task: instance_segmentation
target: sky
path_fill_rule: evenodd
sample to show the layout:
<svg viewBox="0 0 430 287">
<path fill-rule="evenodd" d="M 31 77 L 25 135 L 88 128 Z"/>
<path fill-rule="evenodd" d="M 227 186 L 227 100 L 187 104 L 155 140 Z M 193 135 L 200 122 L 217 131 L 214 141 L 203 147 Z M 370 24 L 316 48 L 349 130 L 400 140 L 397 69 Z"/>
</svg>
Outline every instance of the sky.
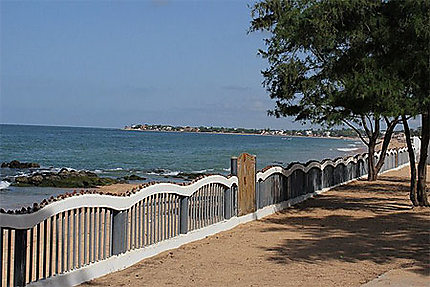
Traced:
<svg viewBox="0 0 430 287">
<path fill-rule="evenodd" d="M 183 125 L 290 129 L 303 127 L 289 119 L 278 119 L 267 116 L 267 110 L 274 107 L 274 103 L 268 96 L 261 84 L 263 79 L 260 72 L 266 67 L 266 61 L 257 55 L 258 49 L 264 47 L 263 38 L 269 36 L 262 33 L 247 34 L 251 18 L 249 5 L 253 2 L 237 1 L 157 1 L 1 1 L 1 10 L 0 119 L 1 123 L 111 127 L 140 123 Z"/>
<path fill-rule="evenodd" d="M 136 1 L 8 1 L 0 0 L 0 123 L 105 127 L 119 127 L 140 123 L 199 126 L 215 126 L 284 129 L 296 129 L 309 128 L 288 118 L 276 118 L 267 116 L 267 111 L 275 105 L 262 86 L 263 78 L 260 71 L 266 69 L 267 62 L 256 54 L 259 48 L 264 48 L 263 38 L 270 36 L 261 32 L 247 33 L 251 19 L 250 7 L 253 2 L 234 0 L 230 1 L 212 0 L 188 1 L 158 0 Z M 417 120 L 410 124 L 415 127 Z"/>
</svg>

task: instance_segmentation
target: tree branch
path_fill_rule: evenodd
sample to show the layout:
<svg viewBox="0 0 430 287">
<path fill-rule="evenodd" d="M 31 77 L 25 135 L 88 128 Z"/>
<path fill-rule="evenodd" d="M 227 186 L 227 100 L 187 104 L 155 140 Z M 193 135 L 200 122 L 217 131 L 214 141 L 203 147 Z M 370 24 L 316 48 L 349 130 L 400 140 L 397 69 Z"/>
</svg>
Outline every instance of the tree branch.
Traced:
<svg viewBox="0 0 430 287">
<path fill-rule="evenodd" d="M 361 119 L 363 127 L 366 133 L 368 138 L 370 139 L 372 136 L 372 134 L 369 129 L 367 125 L 366 119 L 365 119 L 364 115 L 361 115 Z"/>
<path fill-rule="evenodd" d="M 361 140 L 362 140 L 362 142 L 368 146 L 369 144 L 369 142 L 365 140 L 360 131 L 354 126 L 346 120 L 342 120 L 342 121 L 356 132 Z"/>
<path fill-rule="evenodd" d="M 374 116 L 375 124 L 375 128 L 373 136 L 374 136 L 375 141 L 377 140 L 380 134 L 380 118 Z"/>
<path fill-rule="evenodd" d="M 386 157 L 386 152 L 388 148 L 394 129 L 397 124 L 399 120 L 399 119 L 397 116 L 393 121 L 389 122 L 386 132 L 384 136 L 383 143 L 381 149 L 381 156 L 379 159 L 377 164 L 376 165 L 376 170 L 378 173 L 384 163 L 385 155 Z"/>
<path fill-rule="evenodd" d="M 368 114 L 365 114 L 365 115 L 368 120 L 370 125 L 370 129 L 372 132 L 373 135 L 374 129 L 372 122 L 372 121 Z"/>
</svg>

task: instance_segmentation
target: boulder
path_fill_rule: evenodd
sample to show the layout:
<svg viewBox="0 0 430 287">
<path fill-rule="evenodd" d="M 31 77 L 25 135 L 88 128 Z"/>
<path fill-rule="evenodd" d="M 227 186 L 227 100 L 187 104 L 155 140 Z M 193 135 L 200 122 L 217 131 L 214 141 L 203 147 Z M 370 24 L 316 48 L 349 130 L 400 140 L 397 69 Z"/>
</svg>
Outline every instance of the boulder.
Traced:
<svg viewBox="0 0 430 287">
<path fill-rule="evenodd" d="M 21 169 L 36 168 L 40 168 L 40 166 L 38 163 L 26 162 L 19 162 L 18 160 L 14 160 L 10 162 L 4 162 L 1 164 L 1 168 L 8 168 Z"/>
<path fill-rule="evenodd" d="M 181 179 L 186 180 L 192 180 L 205 175 L 207 174 L 203 173 L 189 173 L 181 172 L 177 175 L 172 176 L 172 177 Z"/>
<path fill-rule="evenodd" d="M 119 179 L 107 178 L 103 178 L 99 177 L 94 173 L 86 171 L 79 171 L 63 169 L 56 173 L 40 173 L 36 172 L 31 175 L 27 176 L 22 176 L 16 177 L 13 185 L 22 187 L 27 186 L 51 187 L 70 188 L 90 188 L 118 183 L 122 183 L 126 181 Z"/>
<path fill-rule="evenodd" d="M 146 178 L 145 177 L 141 177 L 137 175 L 133 174 L 132 175 L 121 177 L 125 180 L 146 180 Z"/>
</svg>

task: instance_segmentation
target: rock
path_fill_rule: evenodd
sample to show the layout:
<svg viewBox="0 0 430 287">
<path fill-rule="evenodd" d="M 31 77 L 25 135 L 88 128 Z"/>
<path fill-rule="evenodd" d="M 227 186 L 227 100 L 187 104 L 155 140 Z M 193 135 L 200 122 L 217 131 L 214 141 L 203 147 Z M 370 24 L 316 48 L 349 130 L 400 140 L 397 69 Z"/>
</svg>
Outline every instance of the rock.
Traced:
<svg viewBox="0 0 430 287">
<path fill-rule="evenodd" d="M 106 178 L 98 177 L 95 173 L 84 171 L 78 171 L 63 169 L 56 173 L 40 173 L 36 172 L 31 175 L 27 176 L 22 176 L 16 177 L 13 185 L 22 187 L 25 186 L 53 187 L 70 188 L 91 188 L 99 186 L 110 185 L 116 183 L 122 183 L 125 181 L 120 179 Z"/>
<path fill-rule="evenodd" d="M 204 176 L 207 174 L 203 173 L 187 173 L 181 172 L 177 175 L 172 176 L 172 177 L 186 180 L 192 180 L 202 176 Z"/>
<path fill-rule="evenodd" d="M 34 181 L 35 185 L 36 185 L 40 184 L 44 179 L 45 178 L 41 175 L 35 175 L 31 177 L 33 183 Z"/>
<path fill-rule="evenodd" d="M 1 164 L 1 168 L 10 168 L 19 169 L 36 168 L 40 168 L 40 166 L 38 163 L 34 163 L 28 162 L 29 163 L 23 162 L 19 162 L 18 160 L 14 160 L 10 162 L 4 162 Z"/>
<path fill-rule="evenodd" d="M 29 180 L 30 179 L 26 176 L 19 176 L 15 178 L 15 183 L 28 184 Z"/>
<path fill-rule="evenodd" d="M 67 176 L 71 173 L 70 172 L 68 169 L 64 168 L 62 168 L 58 173 L 59 176 Z"/>
<path fill-rule="evenodd" d="M 126 176 L 123 177 L 124 180 L 146 180 L 146 178 L 145 177 L 141 177 L 137 175 L 133 174 L 132 175 Z"/>
</svg>

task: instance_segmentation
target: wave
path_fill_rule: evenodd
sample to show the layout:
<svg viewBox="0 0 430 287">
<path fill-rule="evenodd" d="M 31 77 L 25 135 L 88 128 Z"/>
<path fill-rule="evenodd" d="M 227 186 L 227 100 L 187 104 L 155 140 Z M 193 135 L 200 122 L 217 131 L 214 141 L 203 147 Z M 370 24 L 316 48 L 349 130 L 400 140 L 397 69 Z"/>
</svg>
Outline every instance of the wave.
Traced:
<svg viewBox="0 0 430 287">
<path fill-rule="evenodd" d="M 106 171 L 121 171 L 124 169 L 120 167 L 116 167 L 118 168 L 106 169 Z"/>
<path fill-rule="evenodd" d="M 205 173 L 210 172 L 215 170 L 212 168 L 208 169 L 201 169 L 203 170 L 192 171 L 192 173 Z"/>
<path fill-rule="evenodd" d="M 162 175 L 167 176 L 175 176 L 180 174 L 180 172 L 178 171 L 170 171 L 172 172 L 168 172 L 162 173 Z"/>
<path fill-rule="evenodd" d="M 152 172 L 147 172 L 144 174 L 151 175 L 160 175 L 160 173 Z"/>
<path fill-rule="evenodd" d="M 7 181 L 0 181 L 0 190 L 7 189 L 10 185 L 11 183 Z"/>
<path fill-rule="evenodd" d="M 148 171 L 142 172 L 147 175 L 164 176 L 175 176 L 180 174 L 180 171 L 171 171 L 163 169 L 156 169 Z"/>
<path fill-rule="evenodd" d="M 360 148 L 337 148 L 338 151 L 347 152 L 358 150 Z"/>
</svg>

